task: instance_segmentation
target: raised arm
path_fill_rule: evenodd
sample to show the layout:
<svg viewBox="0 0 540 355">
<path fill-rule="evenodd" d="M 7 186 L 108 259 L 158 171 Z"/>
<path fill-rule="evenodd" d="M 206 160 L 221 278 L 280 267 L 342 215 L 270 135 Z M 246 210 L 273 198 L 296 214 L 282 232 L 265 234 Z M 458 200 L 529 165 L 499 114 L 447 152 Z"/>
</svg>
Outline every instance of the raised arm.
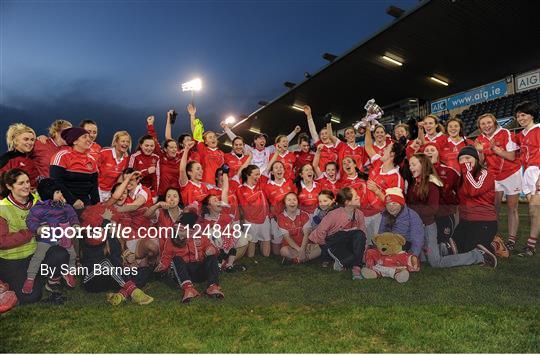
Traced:
<svg viewBox="0 0 540 355">
<path fill-rule="evenodd" d="M 165 139 L 173 139 L 172 136 L 172 132 L 171 117 L 173 110 L 169 110 L 166 115 L 165 137 Z"/>
<path fill-rule="evenodd" d="M 288 135 L 287 136 L 288 142 L 291 142 L 298 133 L 300 133 L 301 129 L 301 127 L 297 125 L 293 131 Z"/>
<path fill-rule="evenodd" d="M 222 182 L 222 189 L 221 200 L 223 204 L 228 205 L 229 203 L 228 199 L 229 187 L 229 182 L 228 173 L 226 173 L 224 172 L 222 176 L 223 181 Z"/>
<path fill-rule="evenodd" d="M 192 149 L 196 142 L 191 140 L 185 148 L 182 155 L 179 167 L 179 180 L 180 186 L 185 186 L 189 180 L 188 177 L 186 170 L 187 163 L 189 152 Z"/>
<path fill-rule="evenodd" d="M 251 164 L 252 158 L 252 154 L 250 149 L 244 149 L 244 154 L 248 157 L 245 162 L 241 165 L 237 172 L 235 176 L 236 177 L 240 180 L 241 173 L 243 169 L 244 169 L 249 165 Z"/>
<path fill-rule="evenodd" d="M 105 205 L 110 206 L 120 199 L 121 199 L 124 192 L 127 188 L 127 186 L 132 178 L 138 178 L 141 174 L 137 171 L 135 171 L 131 173 L 126 175 L 120 185 L 116 188 L 114 192 L 111 196 L 105 203 Z"/>
<path fill-rule="evenodd" d="M 316 151 L 313 162 L 313 166 L 316 174 L 316 177 L 319 178 L 323 173 L 319 167 L 320 158 L 322 149 L 323 149 L 323 145 L 321 144 L 319 144 Z"/>
<path fill-rule="evenodd" d="M 187 108 L 190 118 L 191 132 L 192 130 L 193 139 L 197 141 L 202 142 L 203 140 L 202 136 L 204 131 L 204 128 L 200 119 L 197 119 L 195 115 L 196 113 L 196 108 L 193 104 L 189 104 Z"/>
<path fill-rule="evenodd" d="M 365 145 L 364 147 L 366 152 L 371 159 L 376 153 L 373 147 L 373 142 L 371 130 L 371 122 L 367 122 L 366 126 L 365 139 Z"/>
<path fill-rule="evenodd" d="M 303 108 L 304 112 L 306 115 L 308 125 L 309 129 L 313 142 L 314 143 L 318 141 L 319 141 L 319 138 L 316 128 L 312 115 L 311 109 L 310 106 L 306 105 Z"/>
</svg>

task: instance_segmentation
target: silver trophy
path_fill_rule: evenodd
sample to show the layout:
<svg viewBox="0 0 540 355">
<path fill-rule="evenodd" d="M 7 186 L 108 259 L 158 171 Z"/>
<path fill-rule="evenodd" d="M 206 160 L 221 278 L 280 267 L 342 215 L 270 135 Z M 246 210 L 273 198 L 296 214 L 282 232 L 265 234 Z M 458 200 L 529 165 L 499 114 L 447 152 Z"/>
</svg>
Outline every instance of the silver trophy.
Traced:
<svg viewBox="0 0 540 355">
<path fill-rule="evenodd" d="M 365 128 L 368 122 L 372 123 L 371 124 L 371 130 L 373 131 L 376 126 L 380 124 L 378 121 L 382 116 L 384 112 L 380 106 L 376 104 L 375 99 L 369 99 L 364 107 L 366 111 L 366 116 L 352 126 L 357 130 L 361 127 Z"/>
</svg>

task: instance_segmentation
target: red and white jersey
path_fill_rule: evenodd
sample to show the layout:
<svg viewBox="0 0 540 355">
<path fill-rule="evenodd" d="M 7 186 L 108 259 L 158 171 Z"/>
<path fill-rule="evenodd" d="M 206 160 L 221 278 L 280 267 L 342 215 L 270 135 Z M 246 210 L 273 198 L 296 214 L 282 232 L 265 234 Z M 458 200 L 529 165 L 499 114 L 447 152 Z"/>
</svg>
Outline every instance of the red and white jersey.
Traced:
<svg viewBox="0 0 540 355">
<path fill-rule="evenodd" d="M 419 150 L 421 152 L 423 152 L 426 144 L 435 144 L 439 152 L 441 152 L 443 146 L 446 144 L 448 137 L 447 135 L 441 132 L 439 132 L 433 136 L 430 136 L 427 132 L 424 136 L 425 142 L 425 144 L 421 146 Z"/>
<path fill-rule="evenodd" d="M 0 173 L 2 173 L 15 168 L 19 168 L 26 172 L 29 176 L 30 182 L 33 189 L 37 187 L 38 181 L 38 171 L 35 165 L 35 161 L 30 154 L 17 151 L 10 151 L 0 156 Z"/>
<path fill-rule="evenodd" d="M 338 159 L 340 163 L 339 165 L 340 175 L 345 176 L 345 172 L 341 163 L 343 159 L 348 157 L 353 159 L 358 169 L 362 169 L 362 167 L 367 163 L 368 157 L 364 147 L 356 145 L 355 147 L 351 147 L 348 143 L 343 143 L 345 142 L 337 141 L 339 142 L 337 146 L 338 152 Z"/>
<path fill-rule="evenodd" d="M 497 181 L 503 180 L 510 176 L 520 169 L 521 165 L 520 161 L 517 158 L 513 161 L 508 160 L 501 157 L 494 152 L 491 147 L 493 146 L 497 146 L 509 152 L 511 152 L 519 150 L 519 146 L 515 142 L 513 134 L 508 130 L 504 128 L 498 127 L 490 138 L 483 134 L 479 135 L 475 140 L 483 145 L 483 155 L 484 155 L 488 170 L 494 176 Z"/>
<path fill-rule="evenodd" d="M 279 154 L 278 155 L 276 160 L 282 162 L 284 166 L 284 177 L 287 179 L 291 179 L 291 180 L 295 178 L 294 171 L 294 167 L 296 160 L 296 156 L 293 152 L 287 151 L 283 155 Z"/>
<path fill-rule="evenodd" d="M 261 186 L 268 200 L 272 217 L 282 212 L 284 208 L 284 196 L 290 192 L 296 192 L 296 187 L 292 181 L 292 180 L 283 179 L 279 183 L 274 180 L 269 180 Z"/>
<path fill-rule="evenodd" d="M 459 171 L 449 166 L 439 163 L 435 163 L 433 166 L 443 184 L 442 188 L 440 189 L 439 200 L 439 208 L 437 212 L 437 216 L 447 216 L 456 212 L 458 201 L 457 193 L 459 186 L 460 175 Z"/>
<path fill-rule="evenodd" d="M 99 153 L 102 149 L 102 148 L 98 143 L 94 142 L 93 142 L 90 147 L 89 149 L 89 153 L 97 162 L 99 158 Z"/>
<path fill-rule="evenodd" d="M 298 192 L 298 196 L 299 204 L 300 209 L 310 214 L 313 214 L 318 206 L 318 196 L 322 189 L 320 184 L 314 181 L 310 189 L 305 185 L 303 181 L 300 181 L 301 188 Z"/>
<path fill-rule="evenodd" d="M 459 208 L 459 212 L 460 220 L 471 221 L 497 221 L 497 213 L 494 205 L 495 191 L 495 181 L 493 175 L 483 168 L 479 173 L 477 177 L 472 176 L 472 168 L 466 164 L 461 164 L 460 171 L 462 175 L 461 184 L 458 190 Z"/>
<path fill-rule="evenodd" d="M 52 138 L 48 137 L 46 143 L 41 143 L 41 141 L 37 140 L 35 142 L 34 148 L 30 155 L 32 159 L 37 170 L 38 177 L 43 178 L 49 178 L 49 168 L 51 159 L 56 153 L 62 149 L 67 148 L 67 146 L 58 146 Z"/>
<path fill-rule="evenodd" d="M 374 140 L 372 146 L 375 153 L 381 156 L 384 154 L 384 150 L 390 142 L 387 138 L 384 143 L 382 145 L 378 145 Z M 361 165 L 357 167 L 361 169 Z"/>
<path fill-rule="evenodd" d="M 207 185 L 203 182 L 197 183 L 189 179 L 186 184 L 181 186 L 181 194 L 182 202 L 184 206 L 193 205 L 197 206 L 197 207 L 200 212 L 202 200 L 208 195 L 209 195 L 209 191 Z"/>
<path fill-rule="evenodd" d="M 384 195 L 387 188 L 398 187 L 404 190 L 404 180 L 400 174 L 398 166 L 384 173 L 381 159 L 377 159 L 372 162 L 372 166 L 369 172 L 369 180 L 373 181 L 378 186 Z M 362 211 L 365 216 L 372 216 L 384 210 L 386 204 L 372 191 L 367 188 L 366 194 L 365 203 L 362 203 Z"/>
<path fill-rule="evenodd" d="M 277 215 L 276 222 L 278 230 L 273 232 L 281 236 L 288 234 L 291 239 L 299 246 L 301 246 L 303 241 L 304 235 L 305 234 L 309 233 L 311 224 L 310 221 L 311 220 L 309 214 L 304 211 L 297 209 L 296 213 L 292 216 L 289 216 L 285 210 Z M 289 246 L 288 242 L 283 238 L 281 246 Z"/>
<path fill-rule="evenodd" d="M 149 188 L 140 183 L 130 192 L 129 192 L 125 202 L 127 204 L 132 204 L 137 198 L 142 197 L 145 199 L 145 203 L 140 207 L 151 207 L 153 204 L 153 197 L 152 193 Z"/>
<path fill-rule="evenodd" d="M 520 158 L 523 165 L 524 170 L 531 166 L 540 167 L 540 124 L 536 124 L 527 130 L 522 130 L 516 137 L 517 143 L 520 147 Z"/>
<path fill-rule="evenodd" d="M 215 176 L 217 169 L 221 167 L 225 163 L 224 157 L 225 153 L 218 148 L 210 148 L 206 146 L 203 142 L 198 142 L 197 147 L 198 152 L 200 156 L 200 163 L 203 169 L 203 176 L 202 181 L 206 183 L 214 185 L 215 183 Z"/>
<path fill-rule="evenodd" d="M 75 173 L 92 174 L 98 172 L 97 162 L 91 154 L 87 153 L 82 153 L 78 152 L 71 147 L 66 148 L 61 150 L 53 156 L 52 156 L 50 164 L 51 165 L 59 166 L 65 169 L 66 171 Z"/>
<path fill-rule="evenodd" d="M 329 190 L 333 192 L 335 197 L 340 188 L 339 184 L 339 180 L 331 181 L 328 177 L 324 171 L 323 173 L 316 181 L 321 187 L 321 191 L 324 190 Z"/>
<path fill-rule="evenodd" d="M 141 173 L 141 183 L 145 186 L 151 189 L 153 194 L 157 194 L 159 186 L 160 175 L 159 162 L 159 156 L 153 153 L 149 155 L 146 155 L 139 150 L 130 156 L 128 167 L 133 168 Z M 147 171 L 151 167 L 157 168 L 155 172 L 151 174 Z"/>
<path fill-rule="evenodd" d="M 165 152 L 160 156 L 159 163 L 159 182 L 157 195 L 164 196 L 168 188 L 174 188 L 179 189 L 179 166 L 181 159 L 181 154 L 176 154 L 173 158 L 169 157 Z"/>
<path fill-rule="evenodd" d="M 238 201 L 243 211 L 245 221 L 248 223 L 261 224 L 265 221 L 269 214 L 269 208 L 266 196 L 265 195 L 259 184 L 252 186 L 250 186 L 245 183 L 238 187 L 237 192 Z"/>
<path fill-rule="evenodd" d="M 320 153 L 319 167 L 320 171 L 324 172 L 326 164 L 330 162 L 335 162 L 339 165 L 339 159 L 337 146 L 333 144 L 323 144 L 320 140 L 315 143 L 315 147 L 317 147 L 322 144 L 324 146 L 323 147 Z"/>
<path fill-rule="evenodd" d="M 243 154 L 240 156 L 232 152 L 224 154 L 224 159 L 225 163 L 229 166 L 229 176 L 235 176 L 238 172 L 241 166 L 248 160 L 248 156 Z"/>
<path fill-rule="evenodd" d="M 367 184 L 366 180 L 361 179 L 358 175 L 353 176 L 355 177 L 351 177 L 345 176 L 339 180 L 338 185 L 339 189 L 346 187 L 350 187 L 354 189 L 357 193 L 363 206 L 362 202 L 365 201 L 367 190 Z"/>
<path fill-rule="evenodd" d="M 444 164 L 458 171 L 460 169 L 459 165 L 458 158 L 459 151 L 463 148 L 468 145 L 474 145 L 473 141 L 462 137 L 459 141 L 455 142 L 452 138 L 448 137 L 446 142 L 439 147 L 437 147 L 439 151 L 439 160 Z"/>
<path fill-rule="evenodd" d="M 123 170 L 128 167 L 129 158 L 127 152 L 122 158 L 118 158 L 115 148 L 104 148 L 99 153 L 97 162 L 99 175 L 98 174 L 99 185 L 99 189 L 103 191 L 111 191 L 112 187 L 117 181 Z"/>
<path fill-rule="evenodd" d="M 299 172 L 301 167 L 306 164 L 312 164 L 314 159 L 315 153 L 311 151 L 305 152 L 301 151 L 297 151 L 293 153 L 296 155 L 296 159 L 294 167 L 294 176 L 298 175 Z"/>
</svg>

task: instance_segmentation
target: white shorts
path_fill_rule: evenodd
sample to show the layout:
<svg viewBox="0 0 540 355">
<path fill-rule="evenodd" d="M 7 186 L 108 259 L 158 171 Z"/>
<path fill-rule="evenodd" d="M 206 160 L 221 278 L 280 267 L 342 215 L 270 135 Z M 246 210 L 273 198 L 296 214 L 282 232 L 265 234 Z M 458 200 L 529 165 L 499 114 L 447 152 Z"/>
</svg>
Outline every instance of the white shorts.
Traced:
<svg viewBox="0 0 540 355">
<path fill-rule="evenodd" d="M 540 192 L 537 191 L 536 184 L 540 176 L 540 168 L 537 166 L 530 166 L 524 171 L 522 183 L 523 183 L 523 191 L 526 195 L 531 194 L 535 195 L 536 194 L 540 193 Z"/>
<path fill-rule="evenodd" d="M 373 237 L 378 234 L 380 224 L 381 222 L 382 216 L 381 212 L 369 217 L 364 217 L 365 224 L 366 228 L 366 245 L 371 245 L 372 243 L 371 242 Z"/>
<path fill-rule="evenodd" d="M 262 224 L 256 224 L 246 221 L 245 224 L 250 224 L 251 226 L 249 230 L 249 233 L 251 237 L 251 242 L 255 243 L 259 241 L 271 241 L 271 228 L 270 221 L 267 216 L 265 220 Z"/>
<path fill-rule="evenodd" d="M 111 196 L 111 191 L 106 191 L 99 189 L 98 190 L 99 192 L 100 202 L 104 202 L 108 200 Z"/>
<path fill-rule="evenodd" d="M 270 219 L 271 229 L 271 240 L 272 244 L 281 244 L 283 239 L 283 236 L 279 227 L 276 220 L 273 218 Z"/>
<path fill-rule="evenodd" d="M 495 192 L 504 192 L 505 195 L 516 195 L 521 193 L 522 189 L 522 179 L 520 169 L 513 174 L 503 180 L 495 180 Z"/>
</svg>

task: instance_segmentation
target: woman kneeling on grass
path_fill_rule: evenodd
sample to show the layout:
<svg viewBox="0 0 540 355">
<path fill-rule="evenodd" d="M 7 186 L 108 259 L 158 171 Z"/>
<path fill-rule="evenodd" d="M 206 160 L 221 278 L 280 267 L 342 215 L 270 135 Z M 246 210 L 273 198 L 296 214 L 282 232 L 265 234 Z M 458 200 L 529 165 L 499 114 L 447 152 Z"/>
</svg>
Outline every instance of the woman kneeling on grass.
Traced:
<svg viewBox="0 0 540 355">
<path fill-rule="evenodd" d="M 344 267 L 352 269 L 352 275 L 354 280 L 361 279 L 361 270 L 366 242 L 366 238 L 364 216 L 360 209 L 360 200 L 357 193 L 353 188 L 345 187 L 340 190 L 337 194 L 336 201 L 340 207 L 329 212 L 323 219 L 317 228 L 309 234 L 309 240 L 320 245 L 334 260 L 334 270 L 341 271 Z"/>
<path fill-rule="evenodd" d="M 289 261 L 296 264 L 311 260 L 320 256 L 321 252 L 320 248 L 318 244 L 310 243 L 308 237 L 311 227 L 310 217 L 308 213 L 299 209 L 298 204 L 298 198 L 295 192 L 290 192 L 284 197 L 285 208 L 283 212 L 279 213 L 276 217 L 276 222 L 274 234 L 282 237 L 282 241 L 280 253 L 284 261 Z"/>
</svg>

